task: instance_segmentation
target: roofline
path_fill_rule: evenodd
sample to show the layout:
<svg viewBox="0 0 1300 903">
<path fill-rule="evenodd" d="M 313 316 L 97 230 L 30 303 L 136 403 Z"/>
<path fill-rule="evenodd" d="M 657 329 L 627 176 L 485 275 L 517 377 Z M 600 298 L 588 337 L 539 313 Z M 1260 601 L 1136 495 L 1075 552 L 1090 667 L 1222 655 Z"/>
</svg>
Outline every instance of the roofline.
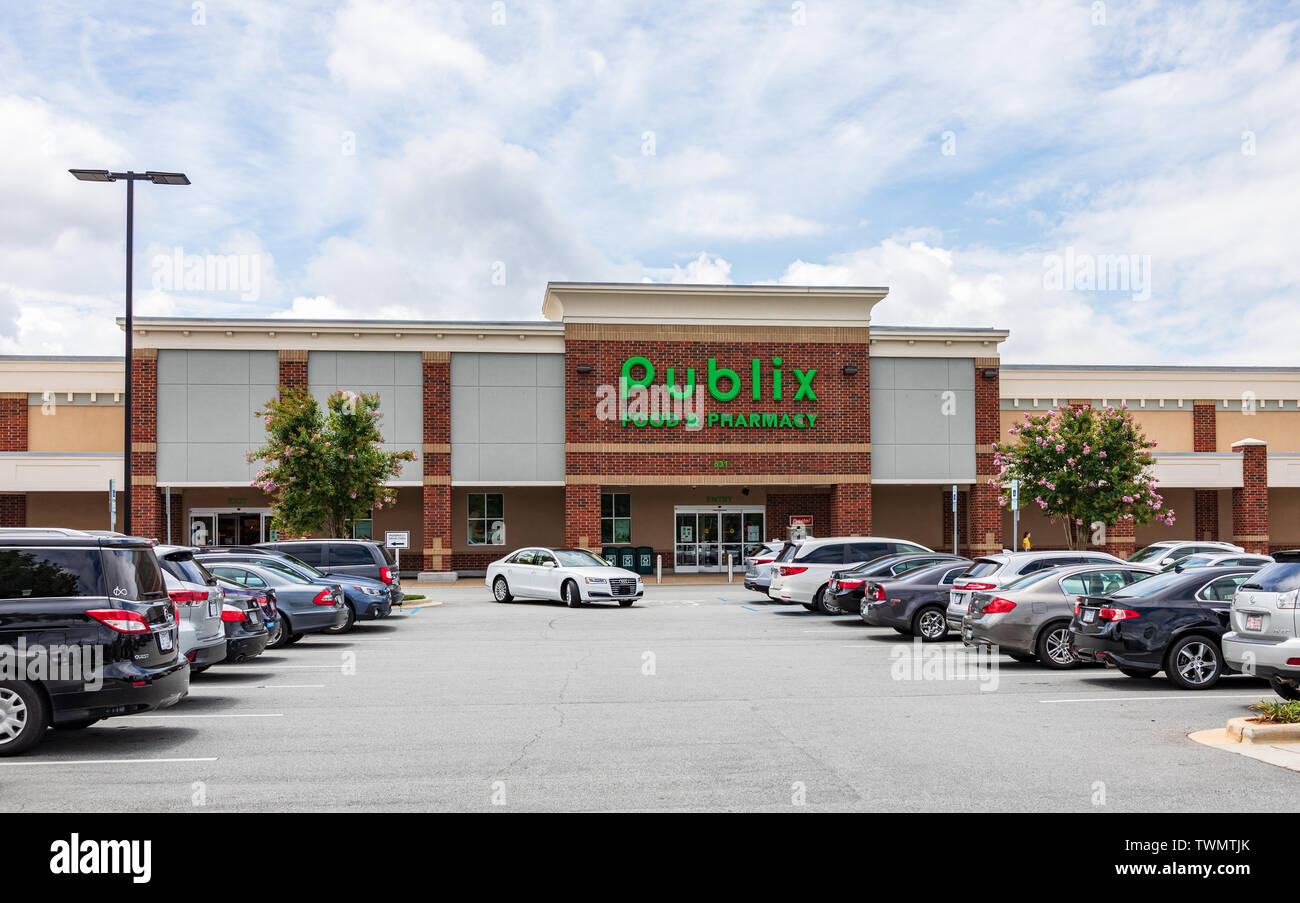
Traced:
<svg viewBox="0 0 1300 903">
<path fill-rule="evenodd" d="M 547 282 L 546 291 L 558 290 L 574 292 L 598 292 L 616 289 L 623 291 L 677 293 L 687 292 L 694 293 L 742 294 L 768 293 L 777 294 L 883 294 L 889 292 L 886 286 L 791 285 L 783 284 L 666 283 L 660 282 Z"/>
<path fill-rule="evenodd" d="M 1002 370 L 1082 371 L 1124 372 L 1129 371 L 1156 372 L 1173 372 L 1196 373 L 1200 372 L 1223 373 L 1250 372 L 1275 372 L 1300 373 L 1300 367 L 1288 366 L 1241 366 L 1219 365 L 1211 366 L 1175 365 L 1052 364 L 1017 364 L 1003 363 Z"/>
<path fill-rule="evenodd" d="M 527 320 L 474 321 L 466 320 L 417 320 L 334 318 L 327 319 L 283 317 L 243 318 L 175 317 L 134 317 L 135 328 L 156 328 L 209 325 L 224 327 L 239 326 L 263 331 L 278 323 L 284 327 L 281 331 L 316 329 L 365 329 L 387 331 L 394 327 L 453 330 L 459 329 L 468 330 L 491 328 L 499 328 L 515 331 L 521 328 L 534 328 L 549 331 L 561 331 L 563 326 L 543 319 Z M 125 326 L 125 319 L 119 316 L 116 321 L 120 328 Z"/>
</svg>

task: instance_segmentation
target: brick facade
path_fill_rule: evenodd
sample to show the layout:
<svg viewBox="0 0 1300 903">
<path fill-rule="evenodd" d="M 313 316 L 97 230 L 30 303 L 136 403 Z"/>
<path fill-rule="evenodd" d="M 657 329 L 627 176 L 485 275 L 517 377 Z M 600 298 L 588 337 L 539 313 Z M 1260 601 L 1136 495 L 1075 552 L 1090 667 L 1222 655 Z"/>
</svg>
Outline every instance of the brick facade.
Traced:
<svg viewBox="0 0 1300 903">
<path fill-rule="evenodd" d="M 785 538 L 791 515 L 810 515 L 814 522 L 807 532 L 814 537 L 832 535 L 831 496 L 827 492 L 787 493 L 769 493 L 766 502 L 766 535 L 763 539 Z"/>
<path fill-rule="evenodd" d="M 281 349 L 279 353 L 279 384 L 281 388 L 291 388 L 305 390 L 309 389 L 308 376 L 308 351 L 295 349 L 291 350 Z"/>
<path fill-rule="evenodd" d="M 1196 490 L 1194 497 L 1194 538 L 1203 541 L 1217 541 L 1219 537 L 1219 512 L 1218 493 L 1214 490 Z M 1216 406 L 1214 400 L 1194 400 L 1193 411 L 1193 448 L 1195 452 L 1212 453 L 1217 451 L 1217 423 Z"/>
<path fill-rule="evenodd" d="M 976 482 L 970 489 L 969 541 L 971 553 L 977 555 L 1001 551 L 1003 544 L 1002 532 L 1003 526 L 1002 508 L 999 503 L 999 487 L 989 482 L 998 476 L 993 457 L 993 445 L 1000 440 L 1000 362 L 998 358 L 978 358 L 974 360 L 975 374 L 975 404 Z"/>
<path fill-rule="evenodd" d="M 161 538 L 165 529 L 165 515 L 163 497 L 156 485 L 157 459 L 157 349 L 138 348 L 133 350 L 132 369 L 133 391 L 131 415 L 132 419 L 131 478 L 131 533 L 138 536 Z"/>
<path fill-rule="evenodd" d="M 1217 430 L 1216 423 L 1217 419 L 1215 402 L 1211 400 L 1195 400 L 1193 407 L 1193 451 L 1198 452 L 1217 452 Z"/>
<path fill-rule="evenodd" d="M 15 494 L 0 494 L 0 527 L 20 527 L 27 526 L 27 511 L 26 496 L 20 493 Z"/>
<path fill-rule="evenodd" d="M 1194 538 L 1203 541 L 1219 541 L 1219 495 L 1218 490 L 1212 489 L 1205 490 L 1197 489 L 1194 495 Z"/>
<path fill-rule="evenodd" d="M 425 572 L 444 572 L 452 570 L 450 431 L 450 352 L 424 352 L 422 356 L 423 439 L 421 472 L 423 480 L 423 549 L 418 562 L 410 562 Z"/>
<path fill-rule="evenodd" d="M 1106 527 L 1105 536 L 1106 542 L 1100 546 L 1101 550 L 1121 558 L 1126 559 L 1136 551 L 1135 527 L 1132 521 L 1121 521 Z"/>
<path fill-rule="evenodd" d="M 27 395 L 23 393 L 0 393 L 0 452 L 24 452 L 28 450 L 28 404 Z"/>
<path fill-rule="evenodd" d="M 1233 489 L 1233 505 L 1232 516 L 1233 534 L 1232 541 L 1250 552 L 1268 553 L 1270 548 L 1269 539 L 1269 510 L 1267 468 L 1267 443 L 1256 439 L 1244 439 L 1232 444 L 1232 450 L 1242 454 L 1243 487 Z"/>
<path fill-rule="evenodd" d="M 772 342 L 771 330 L 657 324 L 631 327 L 566 323 L 566 540 L 572 544 L 586 535 L 590 544 L 598 543 L 600 485 L 726 485 L 787 486 L 830 487 L 818 533 L 823 535 L 868 534 L 871 527 L 869 372 L 869 336 L 867 328 L 805 327 L 791 333 L 798 341 Z M 690 431 L 684 425 L 640 427 L 597 414 L 602 392 L 611 393 L 615 402 L 625 360 L 647 358 L 655 368 L 652 386 L 663 386 L 672 367 L 674 384 L 685 385 L 693 369 L 696 386 L 704 388 L 698 413 L 704 428 Z M 715 400 L 708 390 L 708 360 L 738 376 L 741 390 L 730 401 Z M 816 416 L 809 429 L 734 425 L 739 416 L 753 414 Z M 816 399 L 796 398 L 800 384 L 795 370 L 816 372 L 811 382 Z M 776 398 L 776 371 L 781 373 L 781 399 Z M 717 383 L 724 392 L 733 384 L 724 376 Z M 754 381 L 752 360 L 759 359 L 759 379 Z M 769 517 L 772 528 L 784 531 L 784 524 Z M 640 378 L 646 371 L 636 366 L 630 376 Z M 579 365 L 591 372 L 578 374 Z"/>
</svg>

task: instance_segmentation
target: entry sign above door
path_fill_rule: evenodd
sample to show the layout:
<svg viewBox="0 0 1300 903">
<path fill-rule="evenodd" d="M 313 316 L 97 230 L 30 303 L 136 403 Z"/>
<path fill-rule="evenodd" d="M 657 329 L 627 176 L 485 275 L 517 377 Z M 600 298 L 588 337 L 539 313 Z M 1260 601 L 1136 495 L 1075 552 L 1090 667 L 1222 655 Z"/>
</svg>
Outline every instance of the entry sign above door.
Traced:
<svg viewBox="0 0 1300 903">
<path fill-rule="evenodd" d="M 406 549 L 410 548 L 410 531 L 385 531 L 385 547 L 392 549 Z"/>
<path fill-rule="evenodd" d="M 810 527 L 813 525 L 814 519 L 812 515 L 789 515 L 789 526 L 801 526 Z"/>
</svg>

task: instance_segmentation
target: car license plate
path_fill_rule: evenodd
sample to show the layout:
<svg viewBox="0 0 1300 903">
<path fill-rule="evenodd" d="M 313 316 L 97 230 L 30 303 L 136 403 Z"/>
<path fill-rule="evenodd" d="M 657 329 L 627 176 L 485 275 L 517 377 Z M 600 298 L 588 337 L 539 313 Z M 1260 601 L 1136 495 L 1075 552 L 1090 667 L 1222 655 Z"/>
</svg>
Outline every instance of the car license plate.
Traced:
<svg viewBox="0 0 1300 903">
<path fill-rule="evenodd" d="M 966 599 L 967 593 L 963 592 L 953 593 L 952 601 L 953 607 L 964 607 L 966 604 Z"/>
<path fill-rule="evenodd" d="M 1245 626 L 1247 630 L 1252 630 L 1257 631 L 1262 630 L 1262 615 L 1247 615 L 1245 622 Z"/>
<path fill-rule="evenodd" d="M 1084 609 L 1081 614 L 1081 621 L 1086 624 L 1095 622 L 1097 611 L 1093 609 Z"/>
<path fill-rule="evenodd" d="M 216 599 L 210 598 L 208 604 L 208 618 L 220 617 L 220 610 Z"/>
<path fill-rule="evenodd" d="M 967 628 L 964 632 L 964 638 L 967 640 L 971 640 L 973 637 L 973 629 Z"/>
<path fill-rule="evenodd" d="M 170 630 L 161 632 L 157 635 L 160 649 L 163 652 L 170 652 L 173 648 L 173 639 Z"/>
</svg>

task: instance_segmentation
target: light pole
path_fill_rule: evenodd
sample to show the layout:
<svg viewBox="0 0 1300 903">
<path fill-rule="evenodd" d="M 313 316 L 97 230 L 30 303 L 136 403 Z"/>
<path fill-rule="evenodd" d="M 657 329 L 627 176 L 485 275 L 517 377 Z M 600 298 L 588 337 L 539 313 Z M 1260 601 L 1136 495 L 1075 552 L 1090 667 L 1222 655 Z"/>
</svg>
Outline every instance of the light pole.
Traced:
<svg viewBox="0 0 1300 903">
<path fill-rule="evenodd" d="M 133 228 L 134 182 L 143 180 L 162 185 L 189 185 L 190 181 L 184 173 L 158 172 L 113 172 L 106 170 L 69 169 L 78 180 L 92 182 L 114 182 L 124 179 L 127 185 L 126 232 L 125 334 L 125 388 L 123 502 L 123 533 L 130 534 L 132 525 L 132 486 L 131 463 L 132 441 L 133 335 Z"/>
</svg>

